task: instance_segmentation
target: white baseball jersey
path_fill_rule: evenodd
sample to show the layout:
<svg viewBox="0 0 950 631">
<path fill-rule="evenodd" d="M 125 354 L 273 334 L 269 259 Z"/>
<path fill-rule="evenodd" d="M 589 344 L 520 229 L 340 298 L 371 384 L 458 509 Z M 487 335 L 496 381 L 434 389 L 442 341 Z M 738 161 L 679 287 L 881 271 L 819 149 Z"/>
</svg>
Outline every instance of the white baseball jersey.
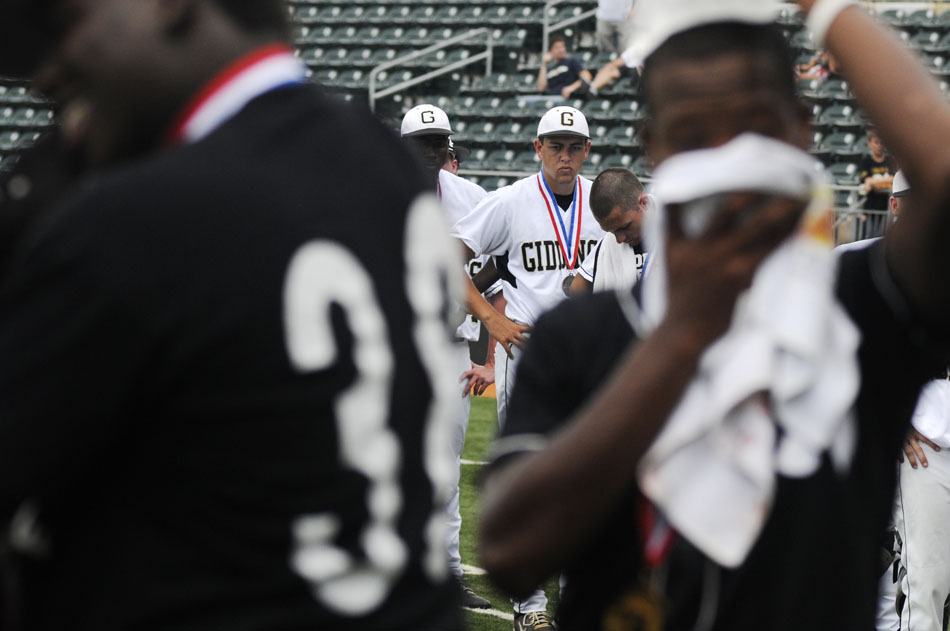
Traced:
<svg viewBox="0 0 950 631">
<path fill-rule="evenodd" d="M 613 234 L 607 234 L 597 245 L 592 253 L 585 258 L 578 272 L 584 279 L 593 284 L 593 291 L 602 291 L 625 287 L 629 288 L 640 278 L 647 259 L 647 254 L 636 249 L 625 243 L 620 245 Z"/>
<path fill-rule="evenodd" d="M 912 420 L 912 424 L 915 429 L 944 449 L 950 449 L 950 380 L 943 379 L 929 381 L 922 389 Z"/>
<path fill-rule="evenodd" d="M 495 257 L 504 285 L 504 293 L 507 300 L 506 315 L 512 320 L 531 325 L 542 314 L 565 298 L 564 281 L 575 272 L 586 255 L 605 234 L 589 211 L 590 180 L 579 176 L 573 201 L 568 211 L 561 209 L 541 173 L 520 180 L 489 195 L 471 212 L 457 222 L 451 232 L 453 236 L 460 239 L 477 255 L 489 254 Z"/>
<path fill-rule="evenodd" d="M 439 179 L 437 185 L 437 192 L 440 196 L 448 225 L 452 226 L 476 207 L 487 195 L 486 191 L 480 186 L 442 169 L 439 173 Z M 480 328 L 479 323 L 471 317 L 466 317 L 456 330 L 456 335 L 464 340 L 475 341 L 479 340 Z M 473 277 L 479 271 L 488 258 L 487 255 L 471 259 L 466 265 L 466 272 Z"/>
<path fill-rule="evenodd" d="M 596 19 L 614 21 L 623 21 L 627 20 L 633 7 L 633 0 L 599 0 L 596 15 Z"/>
</svg>

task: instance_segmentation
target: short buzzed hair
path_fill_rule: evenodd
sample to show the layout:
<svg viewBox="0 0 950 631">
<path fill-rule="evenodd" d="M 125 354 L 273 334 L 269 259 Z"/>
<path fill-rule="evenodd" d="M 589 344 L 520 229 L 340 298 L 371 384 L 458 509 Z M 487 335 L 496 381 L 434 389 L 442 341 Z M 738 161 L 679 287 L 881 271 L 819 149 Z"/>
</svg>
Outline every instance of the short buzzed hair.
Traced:
<svg viewBox="0 0 950 631">
<path fill-rule="evenodd" d="M 604 170 L 597 176 L 592 185 L 589 200 L 590 209 L 597 220 L 604 220 L 616 206 L 625 211 L 632 209 L 639 203 L 639 199 L 644 189 L 643 185 L 637 176 L 630 170 L 619 167 L 612 167 Z"/>
<path fill-rule="evenodd" d="M 767 74 L 774 80 L 774 86 L 784 98 L 797 106 L 798 100 L 795 84 L 794 62 L 791 50 L 785 38 L 777 28 L 768 24 L 752 24 L 740 22 L 718 22 L 701 25 L 676 33 L 664 42 L 645 59 L 640 91 L 647 109 L 652 109 L 651 89 L 653 77 L 662 74 L 662 66 L 674 62 L 699 61 L 736 53 L 745 54 L 764 60 L 771 65 L 771 72 Z"/>
</svg>

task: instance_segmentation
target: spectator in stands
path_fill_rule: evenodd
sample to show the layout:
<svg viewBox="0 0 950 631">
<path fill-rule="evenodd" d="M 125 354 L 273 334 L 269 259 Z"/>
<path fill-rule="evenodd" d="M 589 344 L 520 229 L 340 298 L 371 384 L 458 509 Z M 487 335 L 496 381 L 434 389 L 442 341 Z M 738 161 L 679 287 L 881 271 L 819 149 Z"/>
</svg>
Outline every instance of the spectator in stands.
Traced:
<svg viewBox="0 0 950 631">
<path fill-rule="evenodd" d="M 610 52 L 620 55 L 629 44 L 631 24 L 634 0 L 598 0 L 598 6 L 596 16 L 596 38 L 598 50 L 605 52 Z"/>
<path fill-rule="evenodd" d="M 823 81 L 833 74 L 837 72 L 837 62 L 831 53 L 824 50 L 819 50 L 807 63 L 796 65 L 796 72 L 800 78 L 806 79 L 811 78 Z"/>
<path fill-rule="evenodd" d="M 867 144 L 869 152 L 862 157 L 858 164 L 859 176 L 867 196 L 864 206 L 866 210 L 887 210 L 889 198 L 894 176 L 897 170 L 896 162 L 888 153 L 876 129 L 872 127 L 867 130 Z"/>
<path fill-rule="evenodd" d="M 863 208 L 869 211 L 886 211 L 895 173 L 897 169 L 896 161 L 888 153 L 876 129 L 872 127 L 867 130 L 867 143 L 870 153 L 863 155 L 858 164 L 859 175 L 866 197 Z M 887 213 L 881 212 L 872 212 L 866 217 L 867 225 L 864 231 L 864 237 L 882 236 L 887 224 Z"/>
<path fill-rule="evenodd" d="M 587 91 L 586 87 L 592 80 L 592 75 L 577 58 L 568 56 L 566 41 L 563 35 L 555 34 L 550 37 L 549 49 L 543 56 L 538 76 L 538 90 L 545 94 L 559 95 L 566 99 L 576 92 L 583 93 Z"/>
</svg>

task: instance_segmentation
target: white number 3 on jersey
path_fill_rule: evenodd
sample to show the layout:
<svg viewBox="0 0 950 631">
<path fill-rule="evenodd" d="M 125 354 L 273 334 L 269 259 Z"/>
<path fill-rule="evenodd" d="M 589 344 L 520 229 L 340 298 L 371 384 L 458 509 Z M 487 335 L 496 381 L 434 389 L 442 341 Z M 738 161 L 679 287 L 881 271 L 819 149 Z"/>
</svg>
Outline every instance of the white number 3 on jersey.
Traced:
<svg viewBox="0 0 950 631">
<path fill-rule="evenodd" d="M 380 308 L 370 275 L 348 249 L 336 241 L 318 240 L 301 245 L 290 262 L 284 286 L 284 320 L 287 351 L 293 366 L 302 373 L 330 368 L 338 354 L 330 318 L 331 304 L 340 306 L 353 337 L 353 360 L 357 374 L 352 384 L 334 400 L 341 464 L 367 477 L 366 507 L 369 517 L 359 538 L 366 558 L 357 559 L 334 543 L 340 529 L 339 517 L 332 513 L 304 515 L 293 522 L 294 549 L 290 560 L 294 570 L 312 585 L 313 593 L 321 603 L 338 614 L 353 617 L 369 614 L 384 602 L 408 564 L 407 548 L 396 529 L 404 497 L 398 481 L 402 450 L 397 436 L 387 424 L 395 364 L 386 318 Z M 448 420 L 455 391 L 443 317 L 446 301 L 443 288 L 457 276 L 458 266 L 436 198 L 424 195 L 414 202 L 408 213 L 405 244 L 408 297 L 414 311 L 413 338 L 434 391 L 425 427 L 425 468 L 434 488 L 433 507 L 425 534 L 428 549 L 423 564 L 432 581 L 443 581 L 447 573 L 443 517 L 452 465 L 448 443 Z"/>
</svg>

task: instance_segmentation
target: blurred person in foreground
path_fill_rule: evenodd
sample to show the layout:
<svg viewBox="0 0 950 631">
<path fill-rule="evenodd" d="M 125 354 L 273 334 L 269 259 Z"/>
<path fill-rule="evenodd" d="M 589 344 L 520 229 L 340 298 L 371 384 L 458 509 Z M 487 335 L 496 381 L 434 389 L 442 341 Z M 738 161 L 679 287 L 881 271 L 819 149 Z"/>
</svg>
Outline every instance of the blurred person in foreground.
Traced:
<svg viewBox="0 0 950 631">
<path fill-rule="evenodd" d="M 661 204 L 645 231 L 652 260 L 634 291 L 595 294 L 565 303 L 538 320 L 523 356 L 506 423 L 484 483 L 481 533 L 483 565 L 499 584 L 517 596 L 563 568 L 568 577 L 558 615 L 561 629 L 872 629 L 879 567 L 879 538 L 886 525 L 895 483 L 894 463 L 922 384 L 947 360 L 950 287 L 942 272 L 950 230 L 949 111 L 931 77 L 890 33 L 849 2 L 800 0 L 818 39 L 836 56 L 861 105 L 903 166 L 917 205 L 875 245 L 836 256 L 831 251 L 830 196 L 805 149 L 810 145 L 807 114 L 795 97 L 791 55 L 781 34 L 772 25 L 778 6 L 757 0 L 640 0 L 635 45 L 641 46 L 649 120 L 644 140 L 656 167 L 652 189 Z M 882 71 L 898 83 L 881 85 Z"/>
<path fill-rule="evenodd" d="M 415 159 L 369 113 L 344 107 L 305 81 L 305 70 L 285 42 L 285 8 L 280 2 L 73 0 L 3 2 L 0 18 L 10 36 L 1 45 L 2 74 L 31 75 L 36 89 L 56 101 L 64 138 L 90 175 L 24 237 L 11 258 L 0 294 L 0 517 L 8 527 L 17 570 L 17 618 L 5 628 L 82 630 L 458 629 L 459 593 L 446 565 L 444 513 L 451 477 L 446 414 L 459 393 L 451 373 L 445 287 L 460 280 L 458 255 L 446 238 L 439 204 Z"/>
</svg>

